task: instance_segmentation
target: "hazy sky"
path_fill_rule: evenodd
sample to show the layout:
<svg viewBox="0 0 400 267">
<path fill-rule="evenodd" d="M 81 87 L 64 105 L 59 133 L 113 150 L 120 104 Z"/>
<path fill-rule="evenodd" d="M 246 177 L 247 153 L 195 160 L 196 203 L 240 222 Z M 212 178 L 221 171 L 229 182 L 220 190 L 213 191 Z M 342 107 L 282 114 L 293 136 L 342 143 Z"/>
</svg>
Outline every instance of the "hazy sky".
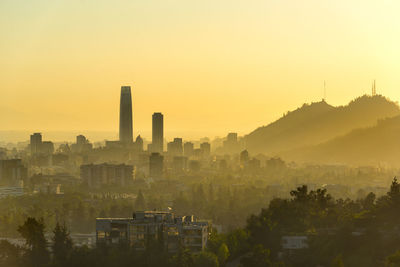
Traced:
<svg viewBox="0 0 400 267">
<path fill-rule="evenodd" d="M 261 0 L 204 0 L 200 1 L 138 0 L 114 1 L 94 0 L 0 0 L 0 130 L 48 131 L 53 130 L 95 130 L 118 131 L 118 121 L 120 85 L 133 86 L 134 134 L 150 132 L 152 112 L 163 112 L 165 116 L 165 131 L 184 135 L 223 135 L 230 130 L 244 134 L 279 117 L 286 111 L 294 109 L 305 102 L 318 101 L 323 97 L 323 80 L 327 81 L 327 99 L 330 104 L 342 105 L 354 98 L 370 91 L 372 79 L 377 79 L 377 91 L 397 101 L 400 97 L 400 1 L 369 0 Z"/>
</svg>

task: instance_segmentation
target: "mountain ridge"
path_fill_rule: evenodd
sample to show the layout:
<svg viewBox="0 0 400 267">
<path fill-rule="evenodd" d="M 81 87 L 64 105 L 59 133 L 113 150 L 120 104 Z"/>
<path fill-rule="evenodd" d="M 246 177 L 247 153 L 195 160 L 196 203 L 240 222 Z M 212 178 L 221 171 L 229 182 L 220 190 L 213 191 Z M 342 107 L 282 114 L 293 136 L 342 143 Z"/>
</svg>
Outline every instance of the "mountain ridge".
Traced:
<svg viewBox="0 0 400 267">
<path fill-rule="evenodd" d="M 295 160 L 298 162 L 311 162 L 318 163 L 341 164 L 366 165 L 386 165 L 400 167 L 400 115 L 394 117 L 378 120 L 375 126 L 356 129 L 344 135 L 332 139 L 326 142 L 317 145 L 295 149 L 291 151 L 282 152 L 281 156 L 288 160 Z"/>
<path fill-rule="evenodd" d="M 303 104 L 303 106 L 293 111 L 287 113 L 279 119 L 265 126 L 260 127 L 244 137 L 245 147 L 252 153 L 278 154 L 284 151 L 288 151 L 303 147 L 311 146 L 323 143 L 338 136 L 344 135 L 358 128 L 370 127 L 376 124 L 378 120 L 392 117 L 400 115 L 400 109 L 398 104 L 383 96 L 379 95 L 372 96 L 364 95 L 349 102 L 347 105 L 335 107 L 330 105 L 323 100 L 309 104 Z"/>
</svg>

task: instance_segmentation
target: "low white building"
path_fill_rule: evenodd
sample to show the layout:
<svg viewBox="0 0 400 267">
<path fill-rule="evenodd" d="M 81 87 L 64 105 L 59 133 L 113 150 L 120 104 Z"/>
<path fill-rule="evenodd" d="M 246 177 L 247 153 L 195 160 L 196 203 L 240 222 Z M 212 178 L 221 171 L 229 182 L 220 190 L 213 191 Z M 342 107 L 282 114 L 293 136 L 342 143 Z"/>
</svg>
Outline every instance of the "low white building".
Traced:
<svg viewBox="0 0 400 267">
<path fill-rule="evenodd" d="M 12 196 L 13 197 L 21 196 L 24 195 L 24 190 L 22 186 L 17 186 L 13 187 L 0 187 L 0 199 L 3 198 Z"/>
<path fill-rule="evenodd" d="M 303 249 L 308 248 L 308 242 L 307 244 L 308 238 L 307 236 L 282 236 L 281 242 L 283 250 L 284 249 L 292 250 L 299 249 Z"/>
</svg>

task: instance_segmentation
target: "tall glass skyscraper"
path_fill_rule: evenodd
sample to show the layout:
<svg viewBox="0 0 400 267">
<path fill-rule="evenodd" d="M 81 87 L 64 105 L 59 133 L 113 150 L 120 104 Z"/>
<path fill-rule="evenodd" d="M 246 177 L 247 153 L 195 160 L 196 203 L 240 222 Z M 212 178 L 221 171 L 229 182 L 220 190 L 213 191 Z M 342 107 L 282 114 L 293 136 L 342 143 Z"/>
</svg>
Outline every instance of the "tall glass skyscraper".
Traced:
<svg viewBox="0 0 400 267">
<path fill-rule="evenodd" d="M 133 141 L 133 136 L 132 113 L 132 106 L 131 91 L 131 87 L 129 86 L 122 86 L 121 88 L 120 105 L 120 115 L 119 134 L 119 138 L 120 142 L 125 143 L 132 143 Z"/>
<path fill-rule="evenodd" d="M 152 152 L 162 154 L 163 150 L 163 114 L 161 113 L 154 113 L 152 116 Z"/>
</svg>

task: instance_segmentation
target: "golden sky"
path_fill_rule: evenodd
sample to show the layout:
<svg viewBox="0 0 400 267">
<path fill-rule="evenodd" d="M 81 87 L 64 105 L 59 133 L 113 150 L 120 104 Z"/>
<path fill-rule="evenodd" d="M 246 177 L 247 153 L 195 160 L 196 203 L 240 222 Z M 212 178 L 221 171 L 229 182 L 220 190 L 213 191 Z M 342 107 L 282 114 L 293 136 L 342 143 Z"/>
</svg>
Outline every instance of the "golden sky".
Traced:
<svg viewBox="0 0 400 267">
<path fill-rule="evenodd" d="M 225 135 L 229 131 L 247 133 L 278 118 L 285 112 L 296 108 L 305 102 L 318 101 L 323 97 L 323 80 L 327 82 L 327 101 L 334 105 L 342 105 L 354 98 L 370 91 L 372 79 L 377 79 L 377 91 L 396 101 L 400 98 L 400 1 L 368 0 L 242 0 L 204 0 L 200 1 L 180 0 L 112 0 L 0 0 L 0 130 L 16 130 L 39 131 L 61 130 L 86 131 L 93 130 L 118 131 L 119 95 L 121 85 L 131 85 L 133 89 L 134 134 L 144 133 L 148 135 L 151 128 L 151 116 L 153 112 L 164 112 L 166 135 L 203 136 Z"/>
</svg>

